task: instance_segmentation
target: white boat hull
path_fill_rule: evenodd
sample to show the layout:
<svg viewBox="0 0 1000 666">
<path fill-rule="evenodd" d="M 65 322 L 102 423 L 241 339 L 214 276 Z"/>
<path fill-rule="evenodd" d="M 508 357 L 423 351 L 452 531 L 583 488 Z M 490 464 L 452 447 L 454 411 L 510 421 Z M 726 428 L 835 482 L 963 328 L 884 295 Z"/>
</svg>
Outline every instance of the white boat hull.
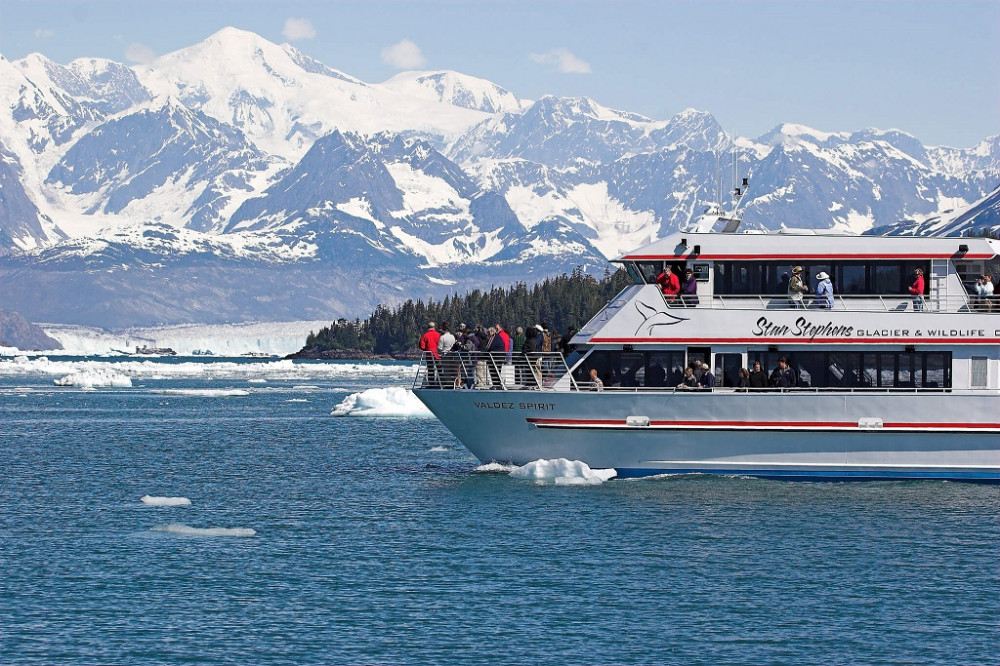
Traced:
<svg viewBox="0 0 1000 666">
<path fill-rule="evenodd" d="M 615 468 L 621 477 L 684 473 L 732 474 L 794 479 L 945 479 L 1000 482 L 1000 427 L 996 415 L 997 397 L 994 392 L 897 393 L 788 391 L 747 393 L 663 391 L 606 391 L 601 393 L 524 390 L 446 390 L 422 388 L 413 391 L 456 437 L 480 460 L 523 464 L 538 459 L 564 458 L 583 461 L 593 468 Z"/>
</svg>

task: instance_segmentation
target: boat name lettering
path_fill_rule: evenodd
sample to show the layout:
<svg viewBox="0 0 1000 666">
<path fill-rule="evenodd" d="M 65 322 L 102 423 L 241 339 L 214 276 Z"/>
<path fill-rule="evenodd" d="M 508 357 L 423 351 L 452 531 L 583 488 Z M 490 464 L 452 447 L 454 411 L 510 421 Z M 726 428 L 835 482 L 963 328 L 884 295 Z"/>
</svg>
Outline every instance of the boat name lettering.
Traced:
<svg viewBox="0 0 1000 666">
<path fill-rule="evenodd" d="M 474 402 L 475 407 L 482 409 L 495 409 L 512 410 L 516 408 L 523 410 L 552 410 L 556 407 L 554 403 L 545 403 L 523 402 L 516 403 L 510 402 Z"/>
<path fill-rule="evenodd" d="M 797 318 L 792 326 L 772 322 L 765 317 L 759 317 L 752 332 L 754 336 L 760 337 L 765 336 L 769 337 L 786 336 L 814 339 L 818 336 L 825 337 L 852 337 L 854 333 L 854 326 L 835 325 L 831 322 L 820 324 L 811 323 L 804 317 Z"/>
</svg>

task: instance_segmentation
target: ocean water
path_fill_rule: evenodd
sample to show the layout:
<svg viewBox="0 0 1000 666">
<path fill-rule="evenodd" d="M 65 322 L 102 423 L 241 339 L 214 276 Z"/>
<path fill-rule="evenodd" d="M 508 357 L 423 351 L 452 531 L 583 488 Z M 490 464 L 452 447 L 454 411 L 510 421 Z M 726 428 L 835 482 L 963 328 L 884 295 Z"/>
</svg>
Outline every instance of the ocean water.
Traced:
<svg viewBox="0 0 1000 666">
<path fill-rule="evenodd" d="M 485 472 L 435 418 L 331 417 L 333 407 L 366 390 L 408 386 L 409 366 L 177 361 L 120 364 L 69 360 L 66 365 L 0 360 L 0 664 L 996 664 L 1000 658 L 1000 489 L 994 486 L 939 482 L 828 484 L 691 476 L 571 485 L 531 482 L 500 471 Z M 132 386 L 55 387 L 52 380 L 77 373 L 128 375 Z"/>
</svg>

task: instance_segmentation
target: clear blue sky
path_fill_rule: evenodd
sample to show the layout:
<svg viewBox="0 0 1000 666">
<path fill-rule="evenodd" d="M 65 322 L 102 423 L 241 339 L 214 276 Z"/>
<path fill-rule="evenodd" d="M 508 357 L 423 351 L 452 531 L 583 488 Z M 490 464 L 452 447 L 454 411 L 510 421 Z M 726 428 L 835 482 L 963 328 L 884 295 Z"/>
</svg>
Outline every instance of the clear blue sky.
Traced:
<svg viewBox="0 0 1000 666">
<path fill-rule="evenodd" d="M 664 119 L 690 106 L 713 113 L 728 132 L 754 137 L 785 121 L 829 131 L 900 128 L 928 144 L 967 147 L 1000 132 L 1000 1 L 877 2 L 800 0 L 792 2 L 636 1 L 592 2 L 416 1 L 134 0 L 130 1 L 0 0 L 0 52 L 11 61 L 37 51 L 63 64 L 77 57 L 98 56 L 131 63 L 193 45 L 226 25 L 253 31 L 276 43 L 288 42 L 324 63 L 369 82 L 384 81 L 402 68 L 455 70 L 494 81 L 522 97 L 534 99 L 546 94 L 591 97 L 603 105 Z"/>
</svg>

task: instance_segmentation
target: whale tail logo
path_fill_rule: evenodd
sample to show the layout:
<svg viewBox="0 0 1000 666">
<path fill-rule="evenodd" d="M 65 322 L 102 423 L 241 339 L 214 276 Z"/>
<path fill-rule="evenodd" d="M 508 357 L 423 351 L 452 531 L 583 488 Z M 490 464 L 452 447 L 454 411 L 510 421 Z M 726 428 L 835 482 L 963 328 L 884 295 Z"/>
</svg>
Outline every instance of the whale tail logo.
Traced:
<svg viewBox="0 0 1000 666">
<path fill-rule="evenodd" d="M 683 321 L 687 321 L 687 318 L 677 316 L 659 307 L 645 303 L 641 301 L 636 301 L 636 308 L 639 314 L 643 317 L 643 321 L 635 331 L 635 335 L 639 335 L 645 328 L 645 335 L 652 336 L 654 328 L 665 326 L 675 325 Z"/>
</svg>

